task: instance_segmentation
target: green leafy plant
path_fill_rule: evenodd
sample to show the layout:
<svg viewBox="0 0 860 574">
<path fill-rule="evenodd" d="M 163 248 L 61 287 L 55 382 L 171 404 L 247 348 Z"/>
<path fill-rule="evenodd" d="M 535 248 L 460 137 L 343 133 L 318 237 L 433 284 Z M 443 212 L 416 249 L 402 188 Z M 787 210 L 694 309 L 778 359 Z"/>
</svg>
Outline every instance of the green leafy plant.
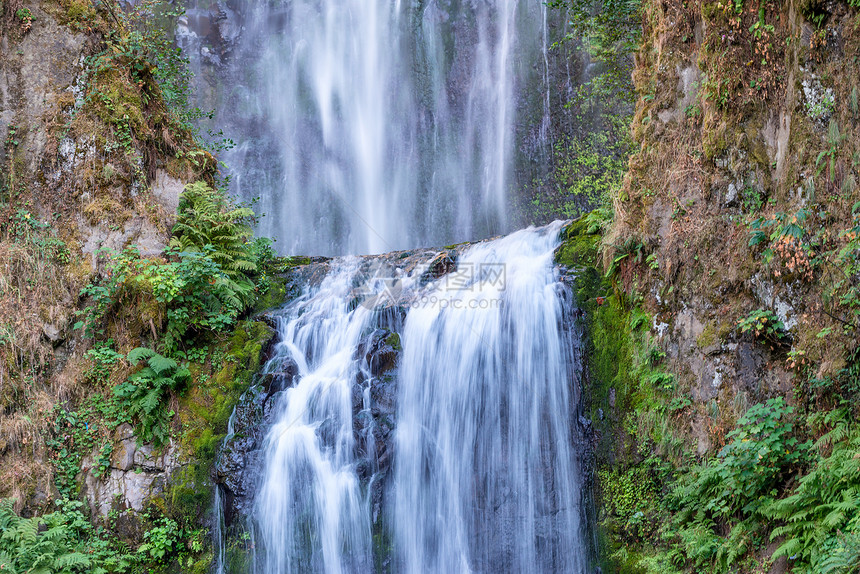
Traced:
<svg viewBox="0 0 860 574">
<path fill-rule="evenodd" d="M 124 355 L 114 350 L 115 343 L 112 338 L 106 341 L 95 343 L 93 348 L 87 351 L 87 356 L 93 364 L 87 371 L 85 375 L 87 381 L 93 384 L 104 384 L 108 382 L 109 378 L 115 367 L 125 359 Z"/>
<path fill-rule="evenodd" d="M 6 572 L 39 573 L 62 573 L 89 572 L 93 564 L 90 557 L 76 549 L 74 534 L 64 515 L 56 513 L 42 517 L 22 518 L 15 514 L 11 500 L 1 500 L 0 505 L 0 571 Z"/>
<path fill-rule="evenodd" d="M 34 18 L 32 13 L 29 8 L 24 7 L 16 10 L 15 17 L 20 21 L 21 25 L 21 29 L 22 33 L 26 33 L 31 29 L 33 20 Z"/>
<path fill-rule="evenodd" d="M 146 360 L 146 365 L 114 389 L 114 396 L 120 400 L 131 416 L 138 420 L 138 438 L 146 442 L 153 441 L 158 445 L 164 443 L 169 436 L 167 407 L 164 400 L 170 392 L 176 390 L 186 383 L 190 377 L 190 372 L 185 367 L 181 367 L 175 360 L 163 356 L 148 348 L 139 347 L 128 353 L 127 360 L 133 365 L 137 365 L 141 360 Z"/>
<path fill-rule="evenodd" d="M 165 250 L 164 255 L 169 259 L 143 258 L 135 247 L 129 247 L 119 254 L 108 252 L 107 273 L 82 289 L 81 296 L 88 298 L 89 303 L 80 313 L 75 328 L 83 328 L 86 335 L 92 337 L 102 336 L 109 317 L 117 311 L 125 308 L 138 310 L 136 320 L 147 322 L 161 334 L 161 347 L 169 354 L 179 349 L 188 337 L 204 331 L 220 331 L 234 324 L 239 315 L 253 299 L 255 285 L 241 274 L 234 274 L 235 279 L 230 277 L 216 260 L 216 256 L 223 260 L 223 254 L 216 255 L 214 246 L 207 243 L 199 250 L 191 248 L 180 252 L 178 246 Z M 249 259 L 255 255 L 250 244 L 246 247 Z"/>
<path fill-rule="evenodd" d="M 232 280 L 243 280 L 245 275 L 257 271 L 257 266 L 248 244 L 253 235 L 250 225 L 254 218 L 254 212 L 250 208 L 236 205 L 223 190 L 211 187 L 204 182 L 196 182 L 186 186 L 180 197 L 179 207 L 177 213 L 177 222 L 173 230 L 174 236 L 171 240 L 171 246 L 183 251 L 203 252 L 207 245 L 214 247 L 209 255 Z"/>
<path fill-rule="evenodd" d="M 751 312 L 750 314 L 738 321 L 738 327 L 741 333 L 750 333 L 757 339 L 764 341 L 773 346 L 782 344 L 786 342 L 788 337 L 785 326 L 775 313 L 769 310 L 758 309 Z"/>
<path fill-rule="evenodd" d="M 853 424 L 850 409 L 843 407 L 829 412 L 813 414 L 810 425 L 824 427 L 827 431 L 816 441 L 814 451 L 819 455 L 810 472 L 800 478 L 795 492 L 783 499 L 771 502 L 764 510 L 765 517 L 783 523 L 772 531 L 771 539 L 783 539 L 773 557 L 790 556 L 795 564 L 793 571 L 802 574 L 809 574 L 827 571 L 836 572 L 849 572 L 844 567 L 850 555 L 857 555 L 857 538 L 860 534 L 860 460 L 856 455 L 860 447 L 860 436 Z"/>
<path fill-rule="evenodd" d="M 746 185 L 741 192 L 741 204 L 742 208 L 745 213 L 755 213 L 761 210 L 764 204 L 764 198 L 762 192 L 754 186 L 750 185 Z"/>
<path fill-rule="evenodd" d="M 853 532 L 848 534 L 839 534 L 837 540 L 836 546 L 830 550 L 830 555 L 822 560 L 820 566 L 820 572 L 823 574 L 855 574 L 860 563 L 860 533 Z"/>
<path fill-rule="evenodd" d="M 554 8 L 567 10 L 570 30 L 566 39 L 585 39 L 587 47 L 592 57 L 604 62 L 613 61 L 621 55 L 629 54 L 637 48 L 641 30 L 638 19 L 641 11 L 641 0 L 608 0 L 597 2 L 586 0 L 550 0 L 547 5 Z"/>
<path fill-rule="evenodd" d="M 617 469 L 610 471 L 602 470 L 597 473 L 604 507 L 612 523 L 608 526 L 619 530 L 624 539 L 630 541 L 641 540 L 653 533 L 654 523 L 646 519 L 654 507 L 654 501 L 657 491 L 658 484 L 652 475 L 652 469 L 646 464 L 641 464 L 622 471 Z"/>
<path fill-rule="evenodd" d="M 169 559 L 179 553 L 185 533 L 174 520 L 164 517 L 155 521 L 155 525 L 144 533 L 144 543 L 138 549 L 138 553 L 152 562 L 159 564 L 166 564 Z"/>
<path fill-rule="evenodd" d="M 646 563 L 652 564 L 668 563 L 691 567 L 696 571 L 729 572 L 743 560 L 745 555 L 762 544 L 766 532 L 765 514 L 790 472 L 804 463 L 810 445 L 800 443 L 794 435 L 793 410 L 781 397 L 750 407 L 727 436 L 728 444 L 708 463 L 695 466 L 680 478 L 665 502 L 666 509 L 674 516 L 664 527 L 661 535 L 668 547 Z"/>
<path fill-rule="evenodd" d="M 771 217 L 759 217 L 749 224 L 751 236 L 749 246 L 764 245 L 763 256 L 765 264 L 770 264 L 775 259 L 780 264 L 773 267 L 774 276 L 793 277 L 808 280 L 813 279 L 815 267 L 820 260 L 816 257 L 805 227 L 811 211 L 801 208 L 794 214 L 780 212 Z"/>
</svg>

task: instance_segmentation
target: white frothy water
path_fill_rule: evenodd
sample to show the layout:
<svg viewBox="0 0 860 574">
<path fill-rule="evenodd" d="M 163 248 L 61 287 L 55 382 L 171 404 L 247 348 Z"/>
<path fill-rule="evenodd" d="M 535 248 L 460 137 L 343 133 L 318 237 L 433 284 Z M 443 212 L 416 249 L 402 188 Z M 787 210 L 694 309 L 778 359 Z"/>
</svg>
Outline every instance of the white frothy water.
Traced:
<svg viewBox="0 0 860 574">
<path fill-rule="evenodd" d="M 374 550 L 368 484 L 362 484 L 356 471 L 359 457 L 375 458 L 372 448 L 359 456 L 356 445 L 354 386 L 367 362 L 356 351 L 363 335 L 376 326 L 378 312 L 362 304 L 350 309 L 357 266 L 355 259 L 338 262 L 319 288 L 290 304 L 282 313 L 279 325 L 281 341 L 265 372 L 278 373 L 290 359 L 298 365 L 298 383 L 275 396 L 275 421 L 267 434 L 253 526 L 256 549 L 255 571 L 270 574 L 295 572 L 370 573 L 384 563 L 391 572 L 584 573 L 587 563 L 583 541 L 580 480 L 573 423 L 578 406 L 579 362 L 571 337 L 564 335 L 565 292 L 552 262 L 560 224 L 474 245 L 461 255 L 456 272 L 436 280 L 410 300 L 401 334 L 403 349 L 397 376 L 397 418 L 393 457 L 394 472 L 381 516 L 394 548 Z M 404 281 L 405 291 L 415 293 L 418 271 Z M 368 411 L 370 395 L 365 388 L 359 401 Z"/>
<path fill-rule="evenodd" d="M 281 341 L 275 357 L 265 369 L 275 372 L 288 357 L 298 365 L 299 382 L 285 391 L 277 404 L 277 421 L 269 431 L 263 447 L 265 464 L 256 507 L 257 542 L 263 547 L 258 562 L 266 574 L 280 574 L 288 572 L 367 572 L 372 569 L 370 521 L 354 467 L 351 385 L 359 367 L 351 357 L 360 337 L 372 314 L 362 306 L 350 313 L 347 308 L 349 288 L 355 266 L 347 260 L 341 268 L 327 277 L 314 297 L 294 303 L 280 322 Z"/>
<path fill-rule="evenodd" d="M 559 329 L 563 311 L 552 259 L 558 228 L 553 226 L 538 232 L 528 230 L 471 248 L 458 263 L 474 275 L 474 282 L 455 292 L 441 284 L 433 295 L 440 303 L 410 311 L 402 337 L 404 350 L 399 381 L 400 393 L 397 439 L 395 541 L 404 572 L 583 572 L 586 565 L 581 537 L 579 474 L 572 445 L 574 412 L 578 398 L 569 378 L 567 351 Z"/>
</svg>

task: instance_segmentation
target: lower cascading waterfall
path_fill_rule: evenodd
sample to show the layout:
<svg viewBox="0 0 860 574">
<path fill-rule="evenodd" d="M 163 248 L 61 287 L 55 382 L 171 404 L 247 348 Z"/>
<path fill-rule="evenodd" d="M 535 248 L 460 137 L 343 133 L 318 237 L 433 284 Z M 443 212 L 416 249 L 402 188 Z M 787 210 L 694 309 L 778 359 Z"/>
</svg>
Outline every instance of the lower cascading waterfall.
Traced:
<svg viewBox="0 0 860 574">
<path fill-rule="evenodd" d="M 266 435 L 251 527 L 254 544 L 253 571 L 269 574 L 292 572 L 523 572 L 585 572 L 588 564 L 583 523 L 583 506 L 576 425 L 579 397 L 579 337 L 569 329 L 569 294 L 552 262 L 561 223 L 470 246 L 459 255 L 457 269 L 428 283 L 419 281 L 422 268 L 393 280 L 358 278 L 356 258 L 336 260 L 322 283 L 285 307 L 278 316 L 280 341 L 264 372 L 278 374 L 288 361 L 298 369 L 291 386 L 274 395 L 274 420 Z M 357 350 L 361 337 L 381 323 L 400 332 L 402 351 L 396 373 L 397 411 L 393 445 L 393 468 L 380 516 L 372 516 L 368 484 L 359 479 L 358 464 L 376 455 L 372 448 L 356 448 L 356 395 L 363 409 L 370 409 L 367 389 L 355 389 L 356 380 L 368 380 L 366 359 Z M 390 299 L 397 294 L 399 314 L 355 302 L 356 285 L 363 283 Z M 375 520 L 383 520 L 387 543 L 381 545 L 373 533 Z"/>
<path fill-rule="evenodd" d="M 405 572 L 583 572 L 585 560 L 581 541 L 579 475 L 572 443 L 575 404 L 560 327 L 563 309 L 552 257 L 557 235 L 550 230 L 524 231 L 496 241 L 475 245 L 459 261 L 457 275 L 465 275 L 462 289 L 451 289 L 451 280 L 441 283 L 429 297 L 437 303 L 410 310 L 403 333 L 404 353 L 400 370 L 395 485 L 395 547 Z"/>
<path fill-rule="evenodd" d="M 327 278 L 313 296 L 301 299 L 289 307 L 279 326 L 281 337 L 275 356 L 266 366 L 265 371 L 279 372 L 284 361 L 294 361 L 298 368 L 298 383 L 284 391 L 275 408 L 279 411 L 265 441 L 263 478 L 257 497 L 256 521 L 257 543 L 262 546 L 255 561 L 265 573 L 306 572 L 372 572 L 370 520 L 354 467 L 354 445 L 351 385 L 358 367 L 353 354 L 363 330 L 371 318 L 371 312 L 364 306 L 348 311 L 348 297 L 355 268 L 354 260 L 347 259 Z"/>
</svg>

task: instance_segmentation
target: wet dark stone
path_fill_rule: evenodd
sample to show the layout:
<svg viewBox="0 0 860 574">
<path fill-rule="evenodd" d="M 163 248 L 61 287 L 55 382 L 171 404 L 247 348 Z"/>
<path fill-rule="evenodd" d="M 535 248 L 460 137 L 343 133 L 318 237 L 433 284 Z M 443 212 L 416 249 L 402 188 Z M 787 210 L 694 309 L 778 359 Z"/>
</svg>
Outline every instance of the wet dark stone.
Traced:
<svg viewBox="0 0 860 574">
<path fill-rule="evenodd" d="M 386 329 L 376 329 L 361 340 L 355 355 L 356 359 L 363 357 L 368 367 L 372 377 L 378 377 L 396 367 L 396 362 L 401 349 L 399 335 Z"/>
<path fill-rule="evenodd" d="M 422 284 L 432 280 L 437 279 L 447 274 L 456 269 L 456 259 L 447 252 L 443 252 L 434 257 L 429 264 L 427 271 L 421 276 Z"/>
<path fill-rule="evenodd" d="M 756 395 L 760 390 L 759 386 L 762 372 L 766 365 L 766 361 L 759 349 L 757 349 L 754 343 L 747 341 L 741 341 L 738 345 L 735 356 L 735 367 L 739 381 L 743 388 Z"/>
<path fill-rule="evenodd" d="M 259 377 L 256 382 L 240 399 L 233 413 L 233 435 L 223 441 L 215 466 L 214 478 L 224 491 L 226 500 L 225 519 L 228 527 L 236 516 L 247 516 L 252 510 L 254 489 L 256 485 L 256 473 L 261 457 L 260 451 L 266 431 L 272 422 L 273 401 L 269 400 L 276 394 L 293 385 L 299 373 L 297 364 L 291 359 L 285 358 L 279 364 L 271 365 L 275 370 Z"/>
</svg>

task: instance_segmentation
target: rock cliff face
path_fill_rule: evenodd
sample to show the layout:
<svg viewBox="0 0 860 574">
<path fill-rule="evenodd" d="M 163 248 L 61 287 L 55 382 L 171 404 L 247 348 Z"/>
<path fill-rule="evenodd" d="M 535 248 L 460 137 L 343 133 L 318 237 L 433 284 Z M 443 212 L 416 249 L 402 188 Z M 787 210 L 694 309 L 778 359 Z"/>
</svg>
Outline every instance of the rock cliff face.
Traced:
<svg viewBox="0 0 860 574">
<path fill-rule="evenodd" d="M 608 241 L 607 261 L 626 255 L 619 274 L 627 291 L 643 298 L 644 306 L 655 315 L 651 333 L 660 341 L 693 404 L 689 425 L 700 455 L 719 445 L 707 429 L 714 426 L 714 404 L 724 409 L 723 424 L 732 420 L 747 406 L 771 396 L 790 394 L 795 374 L 784 359 L 790 349 L 804 348 L 808 360 L 820 366 L 820 375 L 836 372 L 844 363 L 837 345 L 821 345 L 814 336 L 826 327 L 841 331 L 840 314 L 827 299 L 828 270 L 812 273 L 804 246 L 815 242 L 827 227 L 842 229 L 851 226 L 851 207 L 857 198 L 857 152 L 859 140 L 856 101 L 858 81 L 855 73 L 860 47 L 857 10 L 844 2 L 784 2 L 732 8 L 716 2 L 645 2 L 643 44 L 637 56 L 635 79 L 640 97 L 632 131 L 641 149 L 630 160 L 630 172 L 616 204 L 617 220 Z M 738 322 L 757 309 L 773 312 L 788 331 L 783 345 L 761 345 L 737 329 Z M 751 244 L 757 222 L 807 216 L 796 239 L 787 240 L 784 252 Z M 839 135 L 839 147 L 832 174 L 822 168 L 821 152 L 830 150 L 834 122 Z M 829 239 L 822 239 L 814 249 L 823 252 Z"/>
<path fill-rule="evenodd" d="M 211 168 L 201 168 L 179 157 L 194 143 L 187 131 L 172 124 L 155 80 L 148 76 L 135 83 L 121 73 L 123 56 L 104 51 L 114 21 L 103 6 L 98 10 L 75 2 L 26 2 L 3 1 L 0 30 L 0 250 L 5 265 L 0 271 L 0 315 L 4 333 L 0 338 L 0 436 L 0 497 L 12 496 L 28 513 L 39 511 L 56 495 L 52 482 L 51 454 L 45 445 L 55 408 L 71 408 L 95 389 L 87 380 L 89 342 L 73 326 L 82 304 L 80 288 L 104 275 L 102 249 L 118 251 L 134 243 L 144 256 L 158 256 L 167 245 L 183 183 L 204 176 Z M 116 437 L 117 447 L 135 455 L 111 464 L 109 476 L 99 481 L 91 472 L 97 452 L 83 462 L 84 479 L 93 508 L 103 515 L 119 493 L 122 506 L 140 510 L 148 495 L 162 492 L 167 478 L 178 465 L 175 445 L 165 454 L 149 454 L 151 445 L 129 450 L 134 441 L 126 429 Z M 149 327 L 142 333 L 122 334 L 123 343 L 133 345 L 147 335 Z M 99 54 L 109 59 L 96 66 Z"/>
<path fill-rule="evenodd" d="M 739 508 L 731 518 L 712 510 L 711 500 L 725 501 L 729 508 L 742 495 L 715 478 L 716 491 L 695 480 L 730 460 L 733 450 L 753 423 L 744 418 L 753 405 L 770 404 L 793 427 L 795 440 L 815 443 L 828 429 L 812 422 L 845 400 L 852 402 L 857 366 L 857 211 L 860 158 L 860 77 L 855 73 L 860 56 L 860 15 L 856 2 L 693 2 L 643 1 L 643 35 L 633 75 L 639 97 L 632 128 L 637 147 L 615 204 L 615 219 L 603 241 L 603 265 L 615 283 L 595 291 L 594 316 L 595 422 L 601 437 L 598 453 L 602 490 L 601 517 L 610 530 L 607 546 L 614 550 L 612 568 L 620 572 L 711 571 L 822 571 L 808 551 L 773 554 L 783 542 L 785 514 L 773 508 Z M 829 452 L 790 447 L 783 452 L 806 452 L 810 458 L 797 467 L 783 462 L 766 495 L 781 499 L 795 492 L 799 478 L 820 471 Z M 734 536 L 751 525 L 763 542 L 740 543 Z M 819 506 L 794 506 L 812 516 Z M 713 534 L 714 552 L 700 550 Z M 767 466 L 758 459 L 750 464 L 756 471 Z M 628 505 L 625 496 L 646 502 Z"/>
</svg>

